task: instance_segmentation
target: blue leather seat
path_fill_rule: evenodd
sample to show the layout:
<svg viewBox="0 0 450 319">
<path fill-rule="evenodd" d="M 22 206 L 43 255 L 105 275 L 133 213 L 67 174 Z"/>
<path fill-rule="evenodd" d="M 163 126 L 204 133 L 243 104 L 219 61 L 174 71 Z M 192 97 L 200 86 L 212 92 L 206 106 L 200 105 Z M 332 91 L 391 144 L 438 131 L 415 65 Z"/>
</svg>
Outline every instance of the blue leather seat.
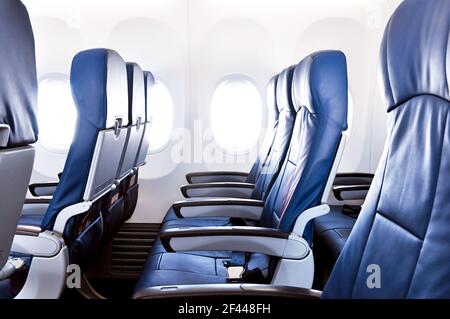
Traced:
<svg viewBox="0 0 450 319">
<path fill-rule="evenodd" d="M 278 109 L 278 118 L 276 131 L 264 162 L 257 161 L 257 167 L 252 170 L 256 177 L 256 183 L 250 198 L 254 199 L 265 200 L 279 173 L 287 154 L 292 135 L 296 112 L 291 98 L 292 79 L 294 71 L 294 65 L 282 71 L 277 78 L 276 87 L 276 106 Z M 216 222 L 216 225 L 227 225 L 232 224 L 228 218 L 210 218 L 206 219 L 196 218 L 186 218 L 179 220 L 172 207 L 167 213 L 164 219 L 163 223 L 171 227 L 176 226 L 178 227 L 183 225 L 198 226 L 212 225 Z M 274 89 L 270 84 L 268 90 Z"/>
<path fill-rule="evenodd" d="M 0 2 L 0 176 L 0 222 L 0 299 L 13 297 L 18 293 L 17 288 L 22 280 L 25 271 L 30 260 L 30 256 L 9 256 L 27 190 L 28 185 L 32 171 L 35 151 L 31 145 L 38 140 L 38 129 L 36 116 L 37 102 L 37 82 L 34 37 L 29 17 L 26 9 L 20 1 L 12 0 L 5 0 Z M 10 257 L 20 257 L 24 262 L 25 266 L 17 270 L 10 261 Z"/>
<path fill-rule="evenodd" d="M 261 219 L 257 226 L 275 229 L 288 233 L 292 231 L 297 218 L 306 209 L 319 205 L 331 170 L 342 134 L 347 128 L 347 73 L 345 55 L 338 51 L 323 51 L 311 55 L 302 60 L 295 68 L 292 83 L 292 94 L 293 106 L 296 113 L 295 122 L 289 149 L 280 172 L 265 202 Z M 147 262 L 135 289 L 136 294 L 148 287 L 173 285 L 227 283 L 227 269 L 226 264 L 232 262 L 233 253 L 228 251 L 174 253 L 161 251 L 161 246 L 155 246 L 150 253 Z M 273 273 L 273 264 L 276 260 L 266 255 L 255 253 L 245 256 L 248 276 L 244 276 L 244 281 L 269 282 Z M 307 227 L 304 236 L 311 239 L 311 228 Z M 291 98 L 290 89 L 282 99 Z"/>
<path fill-rule="evenodd" d="M 323 293 L 324 298 L 450 298 L 450 199 L 450 184 L 448 180 L 450 173 L 450 103 L 450 2 L 446 0 L 425 1 L 417 0 L 406 0 L 398 8 L 388 23 L 381 47 L 381 61 L 382 89 L 388 114 L 388 135 L 384 150 L 370 190 L 362 210 L 346 244 L 338 259 Z M 368 275 L 379 276 L 378 285 Z"/>
<path fill-rule="evenodd" d="M 136 173 L 136 160 L 144 135 L 146 121 L 144 75 L 138 64 L 134 63 L 126 63 L 127 72 L 128 94 L 128 112 L 127 121 L 123 127 L 126 131 L 126 138 L 115 180 L 118 187 L 109 193 L 109 206 L 104 216 L 104 223 L 109 226 L 105 228 L 104 239 L 109 240 L 129 216 L 132 212 L 129 206 L 129 202 L 127 197 L 133 184 L 132 183 L 137 178 Z"/>
<path fill-rule="evenodd" d="M 58 217 L 65 209 L 81 203 L 87 203 L 90 208 L 84 213 L 76 214 L 68 220 L 63 231 L 63 237 L 69 249 L 70 261 L 82 266 L 91 261 L 94 256 L 93 252 L 100 248 L 104 233 L 110 226 L 102 215 L 105 206 L 108 206 L 108 195 L 114 187 L 114 183 L 126 137 L 126 128 L 120 128 L 128 118 L 127 78 L 125 62 L 116 52 L 106 49 L 94 49 L 80 52 L 74 58 L 72 63 L 70 79 L 74 100 L 78 113 L 74 139 L 71 145 L 60 181 L 46 212 L 41 218 L 40 226 L 42 230 L 53 230 Z M 22 225 L 36 225 L 38 221 L 38 216 L 24 217 L 21 221 Z M 108 158 L 107 166 L 104 161 Z"/>
<path fill-rule="evenodd" d="M 140 111 L 142 119 L 140 126 L 142 126 L 143 132 L 136 151 L 131 174 L 122 182 L 121 188 L 121 192 L 124 199 L 124 216 L 123 221 L 128 220 L 132 215 L 137 204 L 139 188 L 138 180 L 139 172 L 139 167 L 144 165 L 146 156 L 147 156 L 149 144 L 151 121 L 150 107 L 151 101 L 151 89 L 155 81 L 151 72 L 147 71 L 143 71 L 143 79 L 144 101 L 143 109 Z"/>
</svg>

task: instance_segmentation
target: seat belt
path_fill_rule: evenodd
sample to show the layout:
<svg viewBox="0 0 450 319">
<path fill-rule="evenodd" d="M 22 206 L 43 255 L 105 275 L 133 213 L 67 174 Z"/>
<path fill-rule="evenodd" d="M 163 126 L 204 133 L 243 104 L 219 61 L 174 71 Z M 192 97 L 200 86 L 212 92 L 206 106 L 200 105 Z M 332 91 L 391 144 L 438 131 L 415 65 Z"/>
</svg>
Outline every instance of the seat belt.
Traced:
<svg viewBox="0 0 450 319">
<path fill-rule="evenodd" d="M 231 254 L 231 260 L 229 261 L 224 261 L 224 264 L 227 269 L 227 280 L 231 282 L 241 281 L 244 274 L 246 270 L 246 253 L 244 252 L 237 252 L 233 251 Z"/>
<path fill-rule="evenodd" d="M 227 268 L 227 280 L 230 282 L 236 282 L 259 283 L 266 283 L 267 279 L 262 273 L 261 269 L 257 268 L 248 271 L 248 261 L 250 257 L 250 253 L 241 252 L 237 252 L 233 251 L 231 255 L 231 261 L 225 261 L 224 264 Z"/>
</svg>

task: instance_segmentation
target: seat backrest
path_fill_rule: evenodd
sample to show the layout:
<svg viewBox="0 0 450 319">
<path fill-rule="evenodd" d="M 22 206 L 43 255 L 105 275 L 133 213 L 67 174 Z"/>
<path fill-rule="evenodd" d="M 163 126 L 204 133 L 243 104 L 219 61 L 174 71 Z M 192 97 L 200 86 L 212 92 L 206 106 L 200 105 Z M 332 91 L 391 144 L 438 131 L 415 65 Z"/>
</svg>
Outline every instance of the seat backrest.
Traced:
<svg viewBox="0 0 450 319">
<path fill-rule="evenodd" d="M 350 236 L 334 268 L 323 293 L 325 298 L 450 298 L 450 160 L 450 76 L 450 2 L 446 0 L 423 1 L 419 0 L 405 0 L 398 8 L 387 25 L 381 47 L 380 62 L 382 89 L 388 114 L 388 133 L 383 154 L 364 205 Z"/>
<path fill-rule="evenodd" d="M 145 100 L 145 123 L 144 134 L 141 142 L 139 147 L 138 154 L 136 158 L 135 167 L 138 167 L 144 165 L 146 156 L 148 152 L 149 144 L 150 133 L 150 129 L 152 122 L 150 110 L 155 105 L 152 105 L 151 89 L 155 83 L 154 77 L 153 77 L 152 73 L 148 71 L 144 71 L 144 78 Z"/>
<path fill-rule="evenodd" d="M 128 88 L 128 112 L 127 135 L 125 146 L 123 152 L 119 169 L 117 174 L 117 178 L 119 181 L 131 174 L 135 164 L 139 149 L 144 133 L 146 119 L 144 75 L 142 70 L 137 63 L 127 63 L 126 66 L 127 70 Z"/>
<path fill-rule="evenodd" d="M 292 78 L 294 70 L 294 66 L 291 66 L 282 71 L 278 77 L 276 88 L 276 104 L 279 110 L 278 121 L 278 125 L 272 145 L 264 163 L 262 167 L 261 172 L 256 181 L 252 197 L 256 199 L 265 199 L 278 175 L 287 153 L 292 134 L 296 113 L 292 101 L 291 90 L 292 82 Z"/>
<path fill-rule="evenodd" d="M 17 225 L 20 216 L 32 170 L 34 158 L 34 148 L 28 145 L 36 142 L 38 134 L 36 115 L 37 95 L 37 83 L 34 38 L 30 20 L 26 9 L 20 1 L 12 0 L 2 0 L 0 4 L 0 177 L 0 271 L 7 261 Z"/>
<path fill-rule="evenodd" d="M 70 79 L 74 101 L 78 112 L 75 134 L 70 148 L 59 184 L 42 222 L 42 228 L 51 230 L 58 215 L 64 208 L 85 201 L 95 202 L 99 198 L 110 191 L 113 187 L 126 140 L 127 130 L 121 127 L 128 118 L 128 90 L 126 65 L 122 58 L 114 51 L 106 49 L 92 49 L 77 53 L 72 62 Z"/>
<path fill-rule="evenodd" d="M 274 75 L 270 80 L 267 85 L 266 90 L 266 103 L 268 114 L 268 118 L 267 131 L 263 141 L 259 150 L 258 156 L 250 171 L 246 181 L 248 183 L 255 183 L 261 172 L 274 142 L 275 137 L 278 125 L 279 112 L 278 107 L 276 101 L 276 91 L 278 75 Z"/>
<path fill-rule="evenodd" d="M 261 222 L 261 226 L 277 228 L 288 232 L 292 231 L 298 216 L 307 209 L 319 205 L 332 168 L 343 132 L 347 129 L 347 93 L 348 89 L 346 59 L 344 54 L 339 51 L 320 51 L 312 54 L 302 60 L 295 68 L 292 83 L 292 96 L 295 108 L 297 113 L 289 150 L 279 175 L 266 201 Z M 312 234 L 311 227 L 307 227 L 303 234 L 304 238 L 310 241 Z"/>
</svg>

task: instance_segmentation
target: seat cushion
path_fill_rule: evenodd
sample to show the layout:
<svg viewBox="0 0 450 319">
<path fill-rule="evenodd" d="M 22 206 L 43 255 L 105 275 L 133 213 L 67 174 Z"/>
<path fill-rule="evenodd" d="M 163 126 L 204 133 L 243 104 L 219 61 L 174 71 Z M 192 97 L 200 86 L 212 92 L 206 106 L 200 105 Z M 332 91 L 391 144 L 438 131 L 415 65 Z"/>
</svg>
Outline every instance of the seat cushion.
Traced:
<svg viewBox="0 0 450 319">
<path fill-rule="evenodd" d="M 219 217 L 199 218 L 195 217 L 183 218 L 179 218 L 174 212 L 173 208 L 170 208 L 165 217 L 160 229 L 160 233 L 161 232 L 168 229 L 176 228 L 197 227 L 226 226 L 236 226 L 240 225 L 247 224 L 244 220 L 239 220 L 239 224 L 234 220 L 229 218 L 223 217 Z M 166 252 L 159 238 L 153 243 L 153 245 L 149 255 L 152 255 Z M 223 252 L 209 251 L 202 251 L 200 252 L 189 252 L 189 254 L 204 256 L 214 257 L 218 257 L 223 256 Z"/>
<path fill-rule="evenodd" d="M 334 263 L 342 250 L 356 221 L 356 218 L 346 215 L 343 211 L 343 207 L 333 206 L 329 213 L 316 219 L 314 223 L 314 245 L 318 255 L 322 256 L 327 255 L 326 257 Z"/>
<path fill-rule="evenodd" d="M 166 214 L 163 223 L 163 227 L 175 228 L 184 226 L 185 227 L 190 227 L 213 226 L 227 226 L 230 222 L 230 218 L 222 217 L 195 218 L 194 217 L 186 218 L 181 218 L 176 215 L 174 209 L 171 207 Z"/>
<path fill-rule="evenodd" d="M 27 214 L 21 216 L 18 224 L 21 225 L 32 226 L 41 227 L 41 225 L 43 218 L 44 215 L 40 214 Z"/>
<path fill-rule="evenodd" d="M 222 256 L 213 257 L 196 255 L 194 251 L 187 253 L 160 253 L 149 256 L 143 270 L 134 292 L 150 287 L 176 285 L 211 284 L 227 282 L 227 270 L 224 262 L 231 260 L 231 252 L 216 252 Z M 249 259 L 247 268 L 247 272 L 259 268 L 264 276 L 267 276 L 269 265 L 269 257 L 261 254 L 252 254 Z"/>
<path fill-rule="evenodd" d="M 18 225 L 23 225 L 41 227 L 41 224 L 49 204 L 47 203 L 25 203 L 22 209 L 22 214 L 19 221 Z"/>
<path fill-rule="evenodd" d="M 163 246 L 159 238 L 157 238 L 151 249 L 142 273 L 135 289 L 136 292 L 141 289 L 155 286 L 191 284 L 227 283 L 227 274 L 224 262 L 231 261 L 232 252 L 228 251 L 190 251 L 187 253 L 168 253 Z M 232 220 L 228 218 L 215 217 L 209 218 L 180 218 L 176 216 L 174 210 L 171 208 L 166 215 L 160 230 L 163 231 L 172 228 L 218 226 L 228 226 L 233 225 Z M 258 268 L 266 275 L 268 271 L 269 257 L 261 254 L 252 254 L 249 259 L 247 268 L 250 270 Z"/>
</svg>

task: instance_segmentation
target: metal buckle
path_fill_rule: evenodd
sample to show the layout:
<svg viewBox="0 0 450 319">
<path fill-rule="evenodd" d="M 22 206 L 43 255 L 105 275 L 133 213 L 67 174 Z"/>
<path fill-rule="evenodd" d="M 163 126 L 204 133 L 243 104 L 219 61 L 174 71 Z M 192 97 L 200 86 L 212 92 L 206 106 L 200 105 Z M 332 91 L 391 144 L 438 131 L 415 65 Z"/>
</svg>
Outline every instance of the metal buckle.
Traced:
<svg viewBox="0 0 450 319">
<path fill-rule="evenodd" d="M 13 266 L 14 266 L 15 270 L 18 270 L 24 266 L 25 264 L 24 260 L 23 260 L 20 258 L 11 258 L 7 261 Z"/>
<path fill-rule="evenodd" d="M 227 269 L 227 279 L 230 280 L 238 280 L 242 279 L 245 269 L 243 266 L 229 266 Z"/>
</svg>

